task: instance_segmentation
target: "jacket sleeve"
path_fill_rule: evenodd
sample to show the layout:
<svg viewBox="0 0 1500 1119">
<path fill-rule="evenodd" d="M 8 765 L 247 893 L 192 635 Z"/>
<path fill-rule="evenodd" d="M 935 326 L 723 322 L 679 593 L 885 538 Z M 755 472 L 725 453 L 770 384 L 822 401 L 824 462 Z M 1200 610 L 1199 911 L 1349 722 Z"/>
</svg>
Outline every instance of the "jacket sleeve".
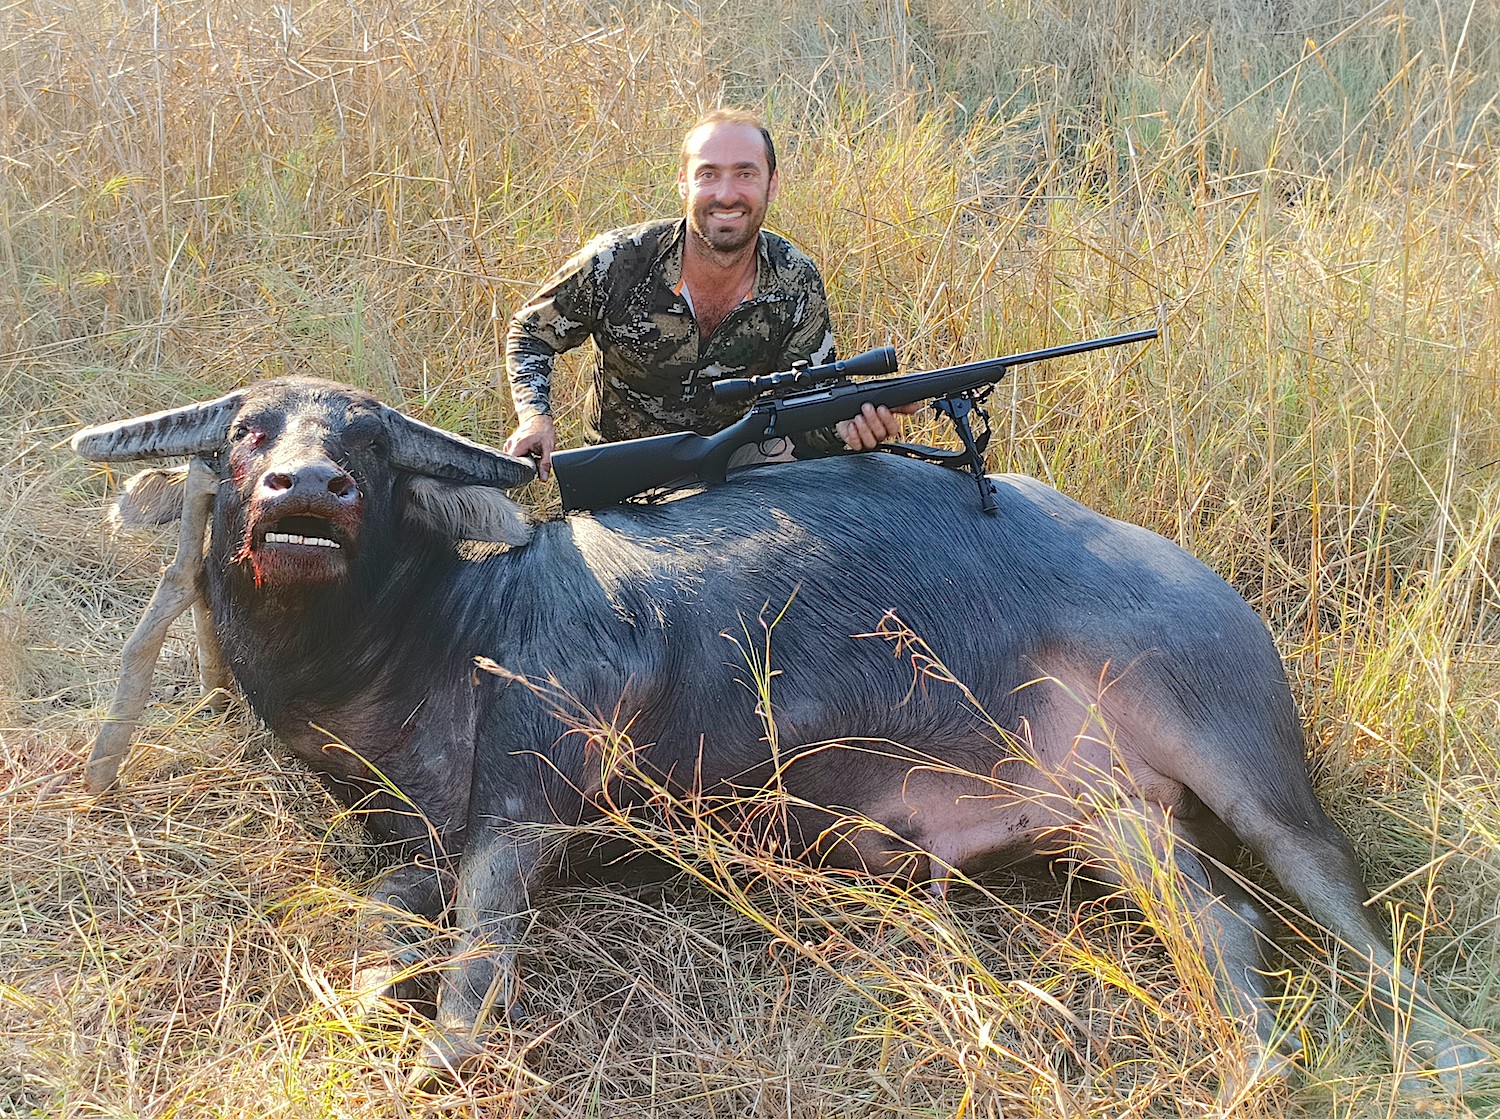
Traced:
<svg viewBox="0 0 1500 1119">
<path fill-rule="evenodd" d="M 593 334 L 600 320 L 599 301 L 601 262 L 596 238 L 572 257 L 548 279 L 512 318 L 507 333 L 505 352 L 506 373 L 518 421 L 523 421 L 535 415 L 552 415 L 551 384 L 555 356 L 579 346 Z"/>
</svg>

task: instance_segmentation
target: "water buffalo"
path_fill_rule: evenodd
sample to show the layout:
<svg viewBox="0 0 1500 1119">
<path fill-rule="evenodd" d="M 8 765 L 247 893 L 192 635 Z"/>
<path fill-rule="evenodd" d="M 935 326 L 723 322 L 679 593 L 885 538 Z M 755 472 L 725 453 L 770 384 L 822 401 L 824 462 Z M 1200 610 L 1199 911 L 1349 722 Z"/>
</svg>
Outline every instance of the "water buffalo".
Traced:
<svg viewBox="0 0 1500 1119">
<path fill-rule="evenodd" d="M 183 585 L 206 599 L 224 662 L 256 714 L 401 856 L 377 894 L 420 915 L 450 911 L 458 946 L 438 993 L 435 1049 L 455 1063 L 477 1047 L 509 998 L 511 968 L 529 890 L 548 866 L 542 832 L 588 820 L 612 788 L 607 765 L 553 700 L 628 721 L 637 765 L 684 792 L 711 797 L 777 780 L 788 796 L 779 838 L 795 856 L 940 884 L 950 873 L 1050 852 L 1087 859 L 1104 847 L 1098 805 L 1122 797 L 1138 810 L 1140 855 L 1171 843 L 1228 1005 L 1245 1016 L 1267 1053 L 1276 1037 L 1260 957 L 1266 917 L 1220 865 L 1243 842 L 1317 921 L 1369 963 L 1374 1007 L 1389 1029 L 1453 1084 L 1483 1053 L 1397 962 L 1346 838 L 1317 805 L 1305 768 L 1303 734 L 1279 657 L 1256 613 L 1211 570 L 1158 534 L 1099 515 L 1026 476 L 995 476 L 997 514 L 981 513 L 970 478 L 926 464 L 875 453 L 751 469 L 694 497 L 531 524 L 503 491 L 533 478 L 531 465 L 412 421 L 357 389 L 302 378 L 268 381 L 203 404 L 89 429 L 73 440 L 83 457 L 103 461 L 189 456 L 201 483 L 182 507 L 212 521 L 205 555 L 202 518 L 184 530 Z M 771 615 L 776 756 L 731 639 Z M 100 740 L 89 773 L 96 787 L 112 783 L 122 743 Z M 138 518 L 160 510 L 163 473 L 148 471 L 132 503 Z M 966 691 L 922 676 L 934 657 Z"/>
</svg>

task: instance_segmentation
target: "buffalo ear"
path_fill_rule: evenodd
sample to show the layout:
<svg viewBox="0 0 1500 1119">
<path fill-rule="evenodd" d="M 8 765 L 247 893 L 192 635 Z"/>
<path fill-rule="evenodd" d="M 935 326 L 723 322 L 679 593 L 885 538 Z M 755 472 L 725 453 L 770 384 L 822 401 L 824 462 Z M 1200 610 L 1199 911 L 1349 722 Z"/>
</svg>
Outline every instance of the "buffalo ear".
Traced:
<svg viewBox="0 0 1500 1119">
<path fill-rule="evenodd" d="M 406 516 L 422 529 L 448 539 L 520 546 L 529 542 L 534 528 L 523 509 L 498 489 L 487 486 L 452 483 L 423 475 L 410 475 L 407 482 Z"/>
<path fill-rule="evenodd" d="M 111 520 L 116 526 L 128 528 L 166 525 L 181 518 L 184 487 L 190 466 L 184 465 L 165 468 L 146 468 L 129 478 L 116 498 L 111 514 Z"/>
</svg>

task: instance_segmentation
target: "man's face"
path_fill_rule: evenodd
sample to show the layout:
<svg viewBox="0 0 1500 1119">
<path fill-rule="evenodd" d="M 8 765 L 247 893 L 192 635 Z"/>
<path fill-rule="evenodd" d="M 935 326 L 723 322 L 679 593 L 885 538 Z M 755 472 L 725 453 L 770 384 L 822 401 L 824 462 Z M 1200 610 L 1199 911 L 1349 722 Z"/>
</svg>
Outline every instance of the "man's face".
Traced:
<svg viewBox="0 0 1500 1119">
<path fill-rule="evenodd" d="M 769 171 L 764 141 L 756 128 L 745 124 L 720 123 L 702 127 L 689 134 L 685 145 L 686 157 L 679 171 L 678 184 L 690 230 L 716 252 L 729 253 L 742 249 L 757 237 L 779 185 L 778 175 Z"/>
</svg>

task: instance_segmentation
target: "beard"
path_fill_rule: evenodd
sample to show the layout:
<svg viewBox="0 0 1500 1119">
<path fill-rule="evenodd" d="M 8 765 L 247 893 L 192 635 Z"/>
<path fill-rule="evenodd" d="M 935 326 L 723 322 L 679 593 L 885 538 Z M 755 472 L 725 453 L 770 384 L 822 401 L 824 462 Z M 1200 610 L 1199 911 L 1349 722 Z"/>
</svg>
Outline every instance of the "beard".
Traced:
<svg viewBox="0 0 1500 1119">
<path fill-rule="evenodd" d="M 745 199 L 731 207 L 743 213 L 745 217 L 731 226 L 712 219 L 711 211 L 724 208 L 707 201 L 695 203 L 687 212 L 688 229 L 716 253 L 732 253 L 740 251 L 753 242 L 760 232 L 767 209 L 765 200 Z"/>
</svg>

